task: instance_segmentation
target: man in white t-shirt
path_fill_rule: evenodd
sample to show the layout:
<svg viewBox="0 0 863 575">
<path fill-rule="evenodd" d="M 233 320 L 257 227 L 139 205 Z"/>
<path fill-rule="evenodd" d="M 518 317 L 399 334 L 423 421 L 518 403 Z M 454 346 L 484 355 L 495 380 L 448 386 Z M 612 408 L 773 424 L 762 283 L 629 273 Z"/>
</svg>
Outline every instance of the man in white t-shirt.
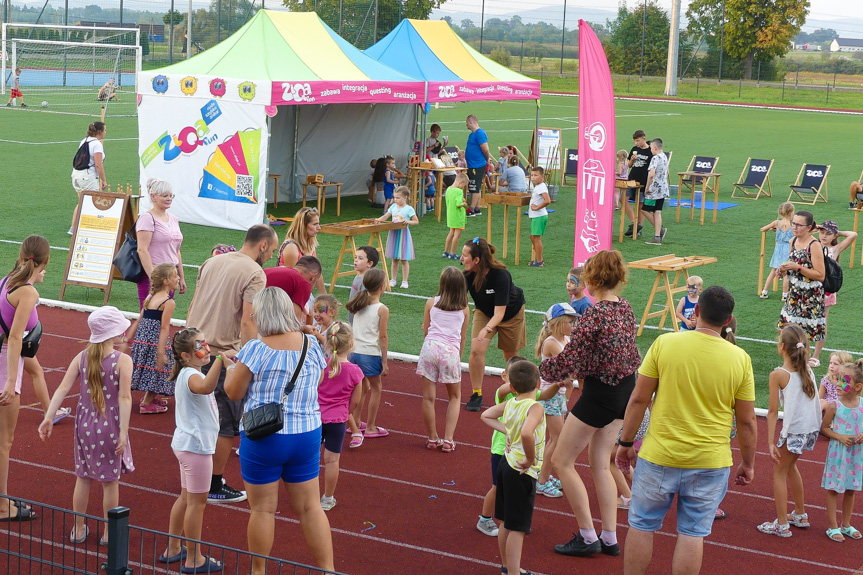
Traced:
<svg viewBox="0 0 863 575">
<path fill-rule="evenodd" d="M 544 182 L 544 171 L 542 167 L 536 166 L 531 169 L 530 179 L 534 186 L 531 197 L 528 214 L 531 226 L 530 237 L 535 259 L 530 261 L 528 265 L 534 267 L 544 267 L 542 236 L 544 235 L 548 218 L 548 212 L 546 208 L 550 203 L 548 188 Z"/>
</svg>

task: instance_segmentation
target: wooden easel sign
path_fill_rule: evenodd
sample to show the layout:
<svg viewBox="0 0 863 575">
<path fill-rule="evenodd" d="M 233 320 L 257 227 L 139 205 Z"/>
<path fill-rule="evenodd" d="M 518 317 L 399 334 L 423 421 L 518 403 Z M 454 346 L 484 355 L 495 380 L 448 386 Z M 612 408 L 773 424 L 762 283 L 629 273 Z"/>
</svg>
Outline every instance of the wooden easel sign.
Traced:
<svg viewBox="0 0 863 575">
<path fill-rule="evenodd" d="M 132 228 L 135 219 L 132 210 L 130 196 L 122 193 L 94 191 L 84 191 L 79 203 L 78 218 L 73 224 L 72 240 L 59 298 L 63 301 L 66 285 L 75 285 L 104 290 L 103 305 L 107 304 L 114 276 L 113 259 L 122 242 L 126 231 Z"/>
</svg>

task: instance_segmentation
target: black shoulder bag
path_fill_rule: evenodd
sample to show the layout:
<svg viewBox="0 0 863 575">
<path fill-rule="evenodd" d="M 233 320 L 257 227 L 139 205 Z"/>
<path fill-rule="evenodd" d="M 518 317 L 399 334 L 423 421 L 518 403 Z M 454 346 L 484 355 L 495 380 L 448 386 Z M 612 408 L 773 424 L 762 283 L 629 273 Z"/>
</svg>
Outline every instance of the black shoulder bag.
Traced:
<svg viewBox="0 0 863 575">
<path fill-rule="evenodd" d="M 825 277 L 822 281 L 822 284 L 826 293 L 836 293 L 841 289 L 843 281 L 843 272 L 839 263 L 828 255 L 827 248 L 823 248 L 824 255 L 825 273 Z"/>
<path fill-rule="evenodd" d="M 22 340 L 21 356 L 25 358 L 31 358 L 35 357 L 39 347 L 42 334 L 42 326 L 40 321 L 37 321 L 37 324 L 26 334 Z M 7 339 L 10 334 L 10 328 L 6 324 L 0 314 L 0 323 L 3 333 L 0 333 L 0 346 Z M 0 292 L 8 280 L 7 276 L 0 285 Z M 19 288 L 14 288 L 13 291 Z"/>
<path fill-rule="evenodd" d="M 243 427 L 246 437 L 252 440 L 259 440 L 276 433 L 284 428 L 284 418 L 281 401 L 263 405 L 244 413 L 242 417 Z M 286 386 L 282 398 L 282 402 L 292 392 L 306 358 L 308 346 L 308 339 L 304 333 L 302 351 L 292 377 Z"/>
</svg>

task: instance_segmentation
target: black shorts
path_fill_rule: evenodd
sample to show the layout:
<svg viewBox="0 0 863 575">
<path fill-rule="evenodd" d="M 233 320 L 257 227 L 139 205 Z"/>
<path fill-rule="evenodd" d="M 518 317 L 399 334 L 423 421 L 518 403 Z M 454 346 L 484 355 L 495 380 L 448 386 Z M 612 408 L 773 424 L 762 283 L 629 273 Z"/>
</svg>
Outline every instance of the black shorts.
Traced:
<svg viewBox="0 0 863 575">
<path fill-rule="evenodd" d="M 224 390 L 226 371 L 223 366 L 221 369 L 217 385 L 214 391 L 214 395 L 218 407 L 219 415 L 219 437 L 236 437 L 240 435 L 239 426 L 243 412 L 243 400 L 236 401 L 230 400 Z M 205 376 L 212 367 L 216 359 L 216 355 L 213 355 L 210 362 L 200 370 Z"/>
<path fill-rule="evenodd" d="M 326 450 L 330 452 L 340 454 L 342 450 L 346 432 L 347 425 L 346 421 L 341 423 L 322 423 L 322 442 Z"/>
<path fill-rule="evenodd" d="M 664 204 L 665 197 L 661 199 L 654 200 L 654 205 L 647 205 L 646 203 L 642 203 L 641 210 L 647 212 L 651 212 L 662 211 Z"/>
<path fill-rule="evenodd" d="M 469 194 L 480 193 L 483 179 L 486 173 L 486 167 L 484 166 L 477 168 L 467 168 L 467 175 L 469 180 L 468 187 Z"/>
<path fill-rule="evenodd" d="M 498 467 L 497 476 L 497 487 L 495 505 L 495 518 L 503 522 L 503 526 L 508 530 L 525 533 L 530 532 L 536 492 L 536 479 L 526 474 L 522 474 L 512 468 L 504 457 Z"/>
<path fill-rule="evenodd" d="M 491 467 L 492 483 L 495 487 L 497 484 L 497 472 L 500 462 L 504 459 L 503 455 L 492 453 L 491 456 Z"/>
<path fill-rule="evenodd" d="M 602 428 L 617 419 L 623 419 L 630 396 L 634 389 L 636 378 L 634 373 L 622 379 L 618 385 L 611 386 L 594 377 L 585 377 L 581 384 L 581 395 L 571 410 L 571 414 L 587 425 L 597 428 Z"/>
</svg>

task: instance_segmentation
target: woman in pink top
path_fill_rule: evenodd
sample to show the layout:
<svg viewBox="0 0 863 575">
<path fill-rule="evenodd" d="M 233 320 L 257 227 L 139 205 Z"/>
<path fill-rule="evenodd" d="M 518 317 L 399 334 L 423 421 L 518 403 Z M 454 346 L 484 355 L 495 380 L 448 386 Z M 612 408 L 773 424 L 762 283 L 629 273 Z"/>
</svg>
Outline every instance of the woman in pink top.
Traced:
<svg viewBox="0 0 863 575">
<path fill-rule="evenodd" d="M 138 294 L 141 307 L 149 294 L 150 286 L 150 277 L 155 266 L 162 263 L 170 263 L 176 266 L 180 280 L 179 293 L 184 294 L 187 286 L 184 277 L 181 249 L 183 238 L 177 217 L 167 212 L 171 205 L 174 197 L 171 186 L 168 182 L 155 178 L 150 178 L 146 185 L 152 208 L 138 217 L 135 228 L 138 242 L 138 253 L 145 273 L 138 284 Z"/>
<path fill-rule="evenodd" d="M 15 266 L 11 273 L 0 281 L 0 317 L 5 328 L 0 328 L 0 338 L 5 340 L 0 348 L 0 368 L 5 374 L 5 383 L 0 394 L 0 521 L 30 521 L 37 515 L 18 501 L 3 498 L 8 494 L 8 484 L 10 455 L 14 433 L 18 418 L 23 373 L 25 369 L 31 375 L 36 395 L 45 410 L 50 402 L 43 372 L 35 357 L 26 358 L 21 355 L 24 336 L 38 324 L 37 304 L 40 296 L 33 284 L 42 282 L 50 254 L 49 243 L 43 236 L 31 235 L 22 243 Z M 64 409 L 64 416 L 70 412 Z"/>
<path fill-rule="evenodd" d="M 282 243 L 278 251 L 278 265 L 286 267 L 293 267 L 301 257 L 307 255 L 316 256 L 316 249 L 319 245 L 316 236 L 321 231 L 320 217 L 316 208 L 303 207 L 297 211 Z M 314 284 L 319 295 L 326 292 L 322 272 Z"/>
<path fill-rule="evenodd" d="M 431 450 L 439 448 L 446 453 L 454 452 L 455 448 L 453 438 L 459 415 L 461 392 L 461 357 L 464 350 L 468 323 L 468 296 L 466 280 L 461 270 L 449 265 L 441 273 L 438 295 L 426 302 L 423 326 L 426 335 L 417 366 L 417 374 L 423 378 L 422 416 L 428 432 L 426 447 Z M 449 400 L 446 416 L 444 439 L 440 438 L 436 430 L 435 411 L 436 383 L 446 384 Z"/>
</svg>

